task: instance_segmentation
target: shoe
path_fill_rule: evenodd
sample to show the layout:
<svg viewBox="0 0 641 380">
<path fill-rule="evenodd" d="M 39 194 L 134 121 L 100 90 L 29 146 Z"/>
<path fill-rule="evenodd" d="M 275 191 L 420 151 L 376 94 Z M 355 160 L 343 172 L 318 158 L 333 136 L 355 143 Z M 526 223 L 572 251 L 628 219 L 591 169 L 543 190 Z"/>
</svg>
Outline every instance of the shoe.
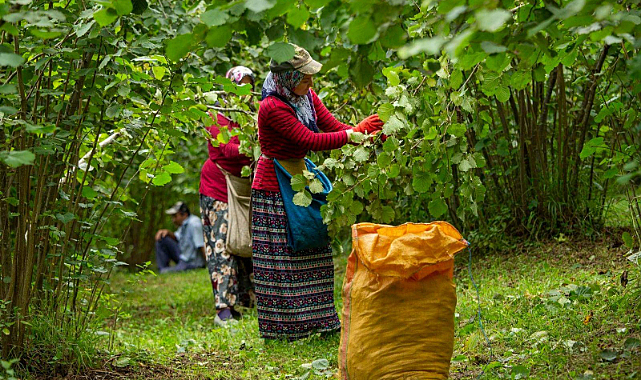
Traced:
<svg viewBox="0 0 641 380">
<path fill-rule="evenodd" d="M 222 327 L 224 327 L 228 325 L 229 321 L 233 320 L 233 316 L 232 311 L 230 308 L 224 308 L 226 309 L 219 310 L 216 315 L 214 321 L 215 325 Z"/>
<path fill-rule="evenodd" d="M 235 320 L 241 320 L 242 318 L 242 314 L 234 309 L 231 309 L 231 311 L 232 315 Z"/>
<path fill-rule="evenodd" d="M 223 320 L 217 315 L 216 314 L 214 321 L 214 323 L 215 325 L 223 328 L 226 327 L 228 322 L 224 320 Z"/>
</svg>

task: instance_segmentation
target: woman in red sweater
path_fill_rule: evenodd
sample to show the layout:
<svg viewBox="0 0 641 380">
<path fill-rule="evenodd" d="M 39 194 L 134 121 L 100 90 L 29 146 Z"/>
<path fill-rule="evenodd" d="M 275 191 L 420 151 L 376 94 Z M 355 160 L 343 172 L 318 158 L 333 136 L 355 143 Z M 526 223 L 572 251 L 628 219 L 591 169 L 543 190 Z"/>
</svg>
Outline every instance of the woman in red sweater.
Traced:
<svg viewBox="0 0 641 380">
<path fill-rule="evenodd" d="M 263 87 L 258 119 L 259 142 L 263 154 L 259 160 L 252 186 L 252 243 L 259 329 L 263 338 L 293 340 L 305 337 L 315 332 L 329 332 L 339 330 L 340 324 L 334 305 L 334 268 L 330 246 L 293 252 L 287 243 L 287 218 L 272 158 L 277 159 L 292 174 L 302 173 L 306 152 L 336 149 L 348 143 L 351 132 L 374 133 L 381 129 L 383 122 L 375 115 L 370 116 L 354 128 L 338 121 L 332 116 L 312 89 L 312 75 L 320 71 L 321 64 L 312 59 L 307 51 L 296 46 L 296 54 L 293 59 L 282 64 L 271 63 L 269 73 Z"/>
<path fill-rule="evenodd" d="M 201 171 L 200 196 L 200 207 L 205 240 L 207 264 L 213 289 L 217 314 L 214 322 L 219 325 L 224 325 L 234 314 L 238 314 L 234 306 L 253 307 L 255 300 L 254 289 L 251 276 L 253 271 L 251 258 L 247 258 L 231 255 L 227 252 L 225 245 L 228 225 L 228 197 L 225 177 L 218 166 L 235 176 L 241 177 L 241 171 L 244 166 L 252 164 L 250 158 L 240 153 L 239 148 L 240 143 L 237 136 L 233 136 L 227 144 L 220 144 L 217 148 L 208 142 L 209 158 L 204 164 Z M 226 77 L 230 79 L 237 84 L 250 84 L 254 87 L 254 76 L 251 70 L 242 66 L 236 66 L 227 72 Z M 213 124 L 207 128 L 214 140 L 219 132 L 219 128 L 237 129 L 238 124 L 230 120 L 219 112 Z"/>
</svg>

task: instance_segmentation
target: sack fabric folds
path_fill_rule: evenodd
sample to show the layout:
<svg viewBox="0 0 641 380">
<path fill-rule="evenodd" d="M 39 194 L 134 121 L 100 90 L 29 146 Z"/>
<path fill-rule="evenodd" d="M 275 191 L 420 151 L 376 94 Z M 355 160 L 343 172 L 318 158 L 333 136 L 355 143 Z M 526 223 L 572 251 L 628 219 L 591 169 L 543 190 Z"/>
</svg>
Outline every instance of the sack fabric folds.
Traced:
<svg viewBox="0 0 641 380">
<path fill-rule="evenodd" d="M 312 199 L 311 204 L 307 207 L 299 206 L 294 204 L 293 199 L 295 192 L 291 186 L 292 174 L 276 159 L 273 160 L 288 222 L 287 229 L 288 246 L 295 252 L 308 249 L 325 247 L 330 243 L 327 227 L 323 222 L 320 210 L 321 206 L 327 203 L 327 196 L 332 189 L 332 184 L 325 174 L 318 170 L 311 160 L 305 158 L 305 164 L 308 171 L 314 174 L 316 179 L 320 180 L 323 187 L 323 191 L 319 193 L 311 193 Z"/>
<path fill-rule="evenodd" d="M 352 251 L 349 258 L 343 288 L 343 326 L 338 358 L 340 379 L 348 380 L 448 379 L 454 340 L 454 319 L 456 296 L 453 274 L 454 255 L 467 247 L 467 243 L 453 226 L 445 222 L 409 223 L 397 226 L 362 223 L 352 226 Z"/>
<path fill-rule="evenodd" d="M 226 238 L 226 251 L 231 254 L 241 257 L 252 257 L 251 214 L 250 216 L 251 196 L 251 182 L 249 178 L 236 177 L 216 164 L 225 177 L 228 196 L 228 228 Z"/>
</svg>

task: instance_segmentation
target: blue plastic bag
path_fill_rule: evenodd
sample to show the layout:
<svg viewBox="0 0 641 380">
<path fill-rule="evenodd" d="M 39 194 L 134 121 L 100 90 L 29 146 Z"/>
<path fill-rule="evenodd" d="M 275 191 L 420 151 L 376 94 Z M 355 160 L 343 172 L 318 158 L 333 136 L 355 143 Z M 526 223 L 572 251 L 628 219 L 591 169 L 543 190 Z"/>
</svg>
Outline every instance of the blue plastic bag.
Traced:
<svg viewBox="0 0 641 380">
<path fill-rule="evenodd" d="M 332 185 L 330 181 L 314 164 L 311 160 L 305 158 L 305 162 L 307 170 L 315 174 L 316 178 L 320 180 L 323 186 L 323 192 L 314 194 L 310 192 L 312 196 L 312 203 L 307 207 L 298 206 L 293 203 L 293 198 L 296 192 L 292 189 L 291 184 L 292 175 L 275 159 L 273 161 L 281 192 L 288 221 L 288 245 L 295 252 L 308 249 L 324 247 L 330 243 L 327 227 L 324 223 L 320 211 L 321 206 L 327 203 L 327 195 L 332 189 Z"/>
</svg>

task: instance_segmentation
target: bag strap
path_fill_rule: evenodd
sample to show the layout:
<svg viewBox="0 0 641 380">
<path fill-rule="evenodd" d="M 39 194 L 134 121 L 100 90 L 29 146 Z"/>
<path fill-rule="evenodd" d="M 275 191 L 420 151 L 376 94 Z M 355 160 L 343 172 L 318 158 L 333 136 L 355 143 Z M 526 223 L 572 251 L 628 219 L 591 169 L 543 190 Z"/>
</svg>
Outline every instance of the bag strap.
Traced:
<svg viewBox="0 0 641 380">
<path fill-rule="evenodd" d="M 218 168 L 223 174 L 226 178 L 227 177 L 233 174 L 231 174 L 231 173 L 221 167 L 217 162 L 212 160 Z"/>
</svg>

